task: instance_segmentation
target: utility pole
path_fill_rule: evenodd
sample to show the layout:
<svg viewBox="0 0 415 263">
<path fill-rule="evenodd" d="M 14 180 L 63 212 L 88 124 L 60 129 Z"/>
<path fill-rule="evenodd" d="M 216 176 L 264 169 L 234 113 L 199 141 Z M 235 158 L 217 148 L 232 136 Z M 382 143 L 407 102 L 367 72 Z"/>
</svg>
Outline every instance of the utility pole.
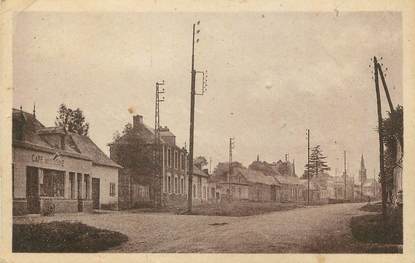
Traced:
<svg viewBox="0 0 415 263">
<path fill-rule="evenodd" d="M 347 185 L 347 175 L 346 160 L 346 151 L 344 151 L 344 200 L 348 199 L 347 198 L 347 189 L 346 191 Z"/>
<path fill-rule="evenodd" d="M 360 178 L 360 182 L 361 186 L 360 184 L 361 195 L 360 196 L 362 197 L 360 198 L 362 203 L 363 199 L 363 172 L 362 167 L 363 169 L 362 165 L 363 159 L 363 155 L 362 153 L 361 163 L 361 167 L 359 171 Z"/>
<path fill-rule="evenodd" d="M 161 82 L 156 82 L 155 103 L 155 111 L 154 142 L 154 170 L 155 174 L 154 178 L 155 182 L 154 187 L 154 205 L 157 209 L 161 206 L 162 202 L 162 177 L 163 173 L 162 166 L 162 156 L 160 138 L 160 102 L 164 102 L 164 97 L 160 98 L 160 94 L 165 93 L 164 87 L 161 91 L 159 87 L 165 84 L 164 80 Z"/>
<path fill-rule="evenodd" d="M 229 140 L 229 165 L 228 180 L 228 181 L 229 198 L 230 200 L 232 195 L 231 188 L 231 182 L 232 164 L 232 151 L 234 148 L 234 138 L 231 137 Z"/>
<path fill-rule="evenodd" d="M 373 187 L 374 201 L 376 198 L 376 172 L 374 168 L 373 172 L 374 171 L 373 176 L 374 180 L 373 183 Z"/>
<path fill-rule="evenodd" d="M 189 149 L 188 164 L 189 162 L 188 177 L 188 212 L 191 212 L 192 208 L 192 182 L 193 170 L 194 138 L 194 122 L 195 100 L 195 95 L 203 95 L 206 90 L 207 84 L 207 72 L 201 72 L 195 70 L 194 62 L 194 58 L 195 42 L 198 43 L 200 39 L 195 39 L 195 35 L 201 33 L 198 28 L 196 32 L 196 25 L 199 26 L 200 22 L 199 20 L 196 24 L 193 24 L 192 39 L 192 46 L 191 69 L 191 81 L 190 104 L 190 130 Z M 201 93 L 196 93 L 196 76 L 197 72 L 203 74 L 203 80 Z"/>
<path fill-rule="evenodd" d="M 307 129 L 307 154 L 308 152 L 307 161 L 307 205 L 309 205 L 310 191 L 310 175 L 309 171 L 310 167 L 310 131 L 311 130 Z"/>
<path fill-rule="evenodd" d="M 386 204 L 387 199 L 385 174 L 384 167 L 384 154 L 383 131 L 383 124 L 382 113 L 380 93 L 378 75 L 378 69 L 379 67 L 376 56 L 373 57 L 374 68 L 375 88 L 376 92 L 377 106 L 378 120 L 379 142 L 379 149 L 380 169 L 380 173 L 382 193 L 382 213 L 385 221 L 387 217 Z"/>
</svg>

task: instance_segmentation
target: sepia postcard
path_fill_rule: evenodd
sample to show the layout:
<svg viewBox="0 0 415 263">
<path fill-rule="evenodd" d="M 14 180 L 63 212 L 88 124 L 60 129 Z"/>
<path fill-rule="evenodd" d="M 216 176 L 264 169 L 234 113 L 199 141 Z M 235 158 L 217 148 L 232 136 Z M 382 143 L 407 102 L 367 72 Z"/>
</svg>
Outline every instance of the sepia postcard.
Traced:
<svg viewBox="0 0 415 263">
<path fill-rule="evenodd" d="M 413 113 L 415 4 L 411 1 L 314 1 L 170 1 L 19 1 L 1 0 L 0 52 L 1 53 L 0 210 L 1 262 L 85 261 L 98 262 L 130 261 L 145 262 L 390 262 L 415 262 L 414 177 L 414 134 Z"/>
</svg>

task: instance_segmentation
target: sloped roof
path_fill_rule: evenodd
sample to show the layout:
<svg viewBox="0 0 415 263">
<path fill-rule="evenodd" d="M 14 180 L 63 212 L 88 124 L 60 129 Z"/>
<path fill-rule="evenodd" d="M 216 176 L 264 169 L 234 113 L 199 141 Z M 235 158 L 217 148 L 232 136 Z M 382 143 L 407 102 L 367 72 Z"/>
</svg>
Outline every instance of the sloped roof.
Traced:
<svg viewBox="0 0 415 263">
<path fill-rule="evenodd" d="M 107 156 L 88 136 L 83 136 L 75 133 L 71 133 L 70 135 L 77 147 L 80 151 L 82 154 L 87 156 L 96 164 L 121 168 L 121 166 L 116 163 Z"/>
<path fill-rule="evenodd" d="M 211 177 L 209 177 L 209 181 L 219 183 L 228 183 L 228 177 L 229 169 L 224 167 L 228 167 L 229 163 L 219 163 L 217 167 L 221 166 L 220 170 L 219 172 L 217 168 Z M 244 173 L 245 167 L 236 166 L 232 166 L 232 173 L 229 179 L 231 184 L 247 185 L 248 183 L 246 176 Z"/>
<path fill-rule="evenodd" d="M 141 123 L 139 127 L 133 127 L 130 132 L 129 134 L 125 134 L 120 137 L 117 141 L 109 144 L 110 145 L 114 143 L 116 144 L 129 143 L 128 140 L 129 136 L 132 136 L 138 138 L 147 144 L 154 144 L 155 138 L 155 133 L 154 129 L 143 123 Z M 165 144 L 167 143 L 162 137 L 160 132 L 160 142 L 160 143 Z"/>
<path fill-rule="evenodd" d="M 50 147 L 50 145 L 46 142 L 38 135 L 36 131 L 40 129 L 44 128 L 44 125 L 37 120 L 32 114 L 16 109 L 12 109 L 12 134 L 13 140 L 21 140 L 18 135 L 23 136 L 25 141 L 44 147 Z"/>
<path fill-rule="evenodd" d="M 13 109 L 13 139 L 21 143 L 17 145 L 23 145 L 22 142 L 28 147 L 43 149 L 53 151 L 59 150 L 61 154 L 89 160 L 96 164 L 121 168 L 118 164 L 113 161 L 104 153 L 99 148 L 88 136 L 84 136 L 69 132 L 66 132 L 65 143 L 68 147 L 65 148 L 65 150 L 59 149 L 52 142 L 53 135 L 57 133 L 62 133 L 63 128 L 57 127 L 46 127 L 37 120 L 32 114 L 19 110 Z M 15 139 L 15 134 L 21 131 L 24 133 L 24 140 L 23 142 L 16 138 Z M 24 124 L 23 126 L 19 126 L 19 124 Z"/>
<path fill-rule="evenodd" d="M 209 177 L 209 175 L 204 172 L 196 166 L 193 166 L 193 175 L 196 175 L 204 177 Z"/>
<path fill-rule="evenodd" d="M 46 127 L 36 119 L 34 115 L 29 113 L 22 110 L 12 108 L 12 113 L 13 121 L 25 121 L 34 125 L 35 129 L 38 129 Z"/>
<path fill-rule="evenodd" d="M 249 183 L 259 183 L 269 185 L 276 185 L 279 183 L 271 176 L 265 175 L 263 172 L 252 169 L 247 168 L 238 166 L 236 166 L 232 168 L 231 183 L 236 183 L 240 184 L 240 183 L 244 184 Z M 217 182 L 222 181 L 226 181 L 227 179 L 227 174 L 229 173 L 225 173 L 225 174 L 212 176 L 211 181 L 215 181 Z"/>
<path fill-rule="evenodd" d="M 167 127 L 163 127 L 165 128 L 160 128 L 160 135 L 166 137 L 175 137 L 175 136 L 170 130 L 169 131 Z M 154 132 L 154 129 L 153 130 Z"/>
<path fill-rule="evenodd" d="M 269 185 L 277 185 L 278 183 L 272 176 L 268 176 L 263 173 L 262 172 L 250 169 L 246 169 L 245 171 L 244 169 L 244 175 L 249 182 L 255 183 L 259 183 Z"/>
<path fill-rule="evenodd" d="M 300 185 L 301 183 L 299 178 L 294 176 L 290 176 L 274 175 L 274 177 L 279 183 L 283 184 L 296 185 Z"/>
</svg>

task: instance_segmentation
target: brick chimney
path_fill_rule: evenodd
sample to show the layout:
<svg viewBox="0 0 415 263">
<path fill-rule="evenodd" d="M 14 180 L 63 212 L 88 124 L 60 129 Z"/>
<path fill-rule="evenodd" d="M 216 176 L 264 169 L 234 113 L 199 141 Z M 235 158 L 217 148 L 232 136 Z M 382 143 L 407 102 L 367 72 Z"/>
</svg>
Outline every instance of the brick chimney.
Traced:
<svg viewBox="0 0 415 263">
<path fill-rule="evenodd" d="M 139 126 L 143 125 L 143 116 L 139 115 L 134 115 L 133 118 L 133 128 L 138 128 Z"/>
</svg>

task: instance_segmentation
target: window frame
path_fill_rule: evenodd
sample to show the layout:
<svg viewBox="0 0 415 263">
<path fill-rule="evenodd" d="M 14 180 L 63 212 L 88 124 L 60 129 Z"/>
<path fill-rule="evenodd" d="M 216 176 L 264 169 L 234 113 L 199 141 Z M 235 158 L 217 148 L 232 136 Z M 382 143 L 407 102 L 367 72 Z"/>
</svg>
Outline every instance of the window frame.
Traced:
<svg viewBox="0 0 415 263">
<path fill-rule="evenodd" d="M 41 184 L 39 181 L 39 185 L 40 197 L 47 197 L 64 199 L 65 197 L 65 186 L 66 172 L 64 171 L 50 169 L 46 169 L 40 168 L 39 171 L 39 178 L 41 175 Z M 59 195 L 56 194 L 57 191 L 59 191 Z"/>
<path fill-rule="evenodd" d="M 110 185 L 110 189 L 108 190 L 110 190 L 109 195 L 112 197 L 116 196 L 116 184 L 112 182 L 110 182 L 109 185 Z"/>
</svg>

